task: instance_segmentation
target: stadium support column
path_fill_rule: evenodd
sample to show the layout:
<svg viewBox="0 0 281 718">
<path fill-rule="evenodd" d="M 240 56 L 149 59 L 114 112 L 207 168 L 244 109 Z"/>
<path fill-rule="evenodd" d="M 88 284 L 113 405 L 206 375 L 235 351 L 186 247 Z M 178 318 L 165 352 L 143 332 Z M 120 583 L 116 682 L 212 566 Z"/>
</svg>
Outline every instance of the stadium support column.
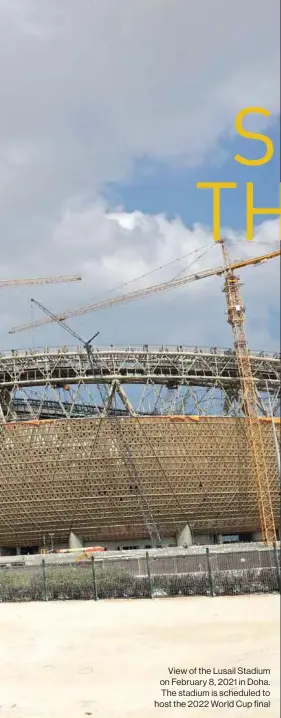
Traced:
<svg viewBox="0 0 281 718">
<path fill-rule="evenodd" d="M 192 545 L 193 541 L 192 540 L 192 535 L 191 530 L 189 526 L 189 524 L 186 524 L 182 530 L 178 533 L 177 538 L 177 546 L 186 548 Z"/>
<path fill-rule="evenodd" d="M 81 548 L 83 547 L 83 543 L 79 536 L 78 536 L 73 532 L 71 531 L 69 535 L 68 544 L 69 542 L 69 548 L 72 549 L 77 548 Z"/>
</svg>

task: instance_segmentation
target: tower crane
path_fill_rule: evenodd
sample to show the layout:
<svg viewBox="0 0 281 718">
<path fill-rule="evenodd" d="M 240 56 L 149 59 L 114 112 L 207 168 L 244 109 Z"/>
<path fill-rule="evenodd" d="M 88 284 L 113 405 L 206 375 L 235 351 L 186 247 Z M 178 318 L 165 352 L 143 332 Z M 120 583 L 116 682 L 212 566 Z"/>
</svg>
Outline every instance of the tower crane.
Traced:
<svg viewBox="0 0 281 718">
<path fill-rule="evenodd" d="M 160 535 L 154 518 L 150 510 L 149 505 L 143 493 L 141 486 L 141 478 L 135 463 L 129 446 L 122 432 L 119 422 L 112 418 L 111 421 L 112 425 L 115 430 L 114 442 L 118 450 L 120 450 L 124 463 L 127 468 L 130 479 L 130 491 L 137 499 L 137 503 L 150 537 L 151 541 L 153 547 L 161 547 L 162 544 Z M 34 299 L 30 300 L 39 307 L 51 319 L 56 322 L 81 343 L 84 347 L 87 353 L 88 359 L 94 376 L 96 367 L 100 371 L 99 365 L 92 348 L 91 343 L 98 336 L 99 332 L 97 332 L 86 342 L 73 330 L 63 321 L 57 319 L 55 315 L 42 304 Z M 105 384 L 96 384 L 103 402 L 103 413 L 105 414 L 110 405 L 112 394 Z M 118 382 L 114 382 L 118 385 L 116 387 L 122 398 L 122 390 Z"/>
<path fill-rule="evenodd" d="M 235 273 L 235 269 L 230 267 L 231 262 L 225 241 L 222 237 L 220 241 L 222 249 L 225 267 L 225 276 L 224 291 L 226 298 L 228 322 L 232 329 L 235 352 L 243 397 L 244 411 L 246 418 L 246 428 L 248 443 L 252 457 L 255 475 L 261 528 L 264 543 L 268 545 L 273 544 L 277 539 L 271 496 L 270 485 L 261 426 L 259 416 L 256 392 L 251 363 L 250 354 L 247 342 L 244 317 L 245 311 L 240 290 L 241 285 L 239 276 Z"/>
<path fill-rule="evenodd" d="M 228 269 L 233 271 L 251 265 L 256 265 L 278 256 L 281 254 L 280 249 L 269 253 L 245 260 L 239 260 L 235 262 L 229 262 L 228 266 L 224 265 L 198 272 L 194 274 L 183 276 L 125 294 L 115 297 L 110 298 L 94 304 L 86 305 L 77 309 L 67 310 L 50 318 L 44 320 L 40 320 L 10 328 L 10 334 L 31 329 L 56 321 L 62 322 L 66 319 L 72 318 L 90 313 L 97 310 L 104 309 L 140 299 L 150 295 L 176 288 L 195 281 L 213 276 L 220 276 L 224 275 Z"/>
<path fill-rule="evenodd" d="M 81 277 L 77 275 L 73 275 L 71 276 L 56 276 L 33 278 L 5 279 L 0 279 L 0 289 L 15 287 L 35 285 L 39 285 L 63 283 L 81 281 Z"/>
<path fill-rule="evenodd" d="M 186 284 L 201 279 L 216 275 L 225 277 L 224 290 L 226 297 L 228 321 L 232 328 L 234 342 L 234 346 L 244 403 L 244 412 L 246 417 L 247 435 L 252 458 L 255 475 L 258 506 L 263 540 L 265 544 L 270 545 L 276 541 L 276 532 L 265 452 L 259 419 L 257 399 L 245 329 L 244 316 L 245 312 L 240 291 L 240 280 L 235 270 L 248 266 L 259 264 L 280 255 L 281 251 L 279 250 L 245 260 L 231 262 L 224 239 L 220 239 L 224 262 L 222 266 L 185 276 L 97 303 L 74 310 L 70 310 L 43 321 L 39 321 L 13 328 L 10 333 L 39 326 L 51 321 L 63 322 L 67 318 L 89 313 L 95 310 L 113 306 Z"/>
</svg>

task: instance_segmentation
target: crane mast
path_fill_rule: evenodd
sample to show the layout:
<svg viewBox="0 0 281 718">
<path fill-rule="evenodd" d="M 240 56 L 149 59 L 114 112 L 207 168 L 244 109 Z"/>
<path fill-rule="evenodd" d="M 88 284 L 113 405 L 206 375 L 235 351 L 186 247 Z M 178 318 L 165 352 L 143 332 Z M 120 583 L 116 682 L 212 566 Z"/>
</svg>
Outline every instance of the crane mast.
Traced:
<svg viewBox="0 0 281 718">
<path fill-rule="evenodd" d="M 130 488 L 131 492 L 137 500 L 137 506 L 141 513 L 153 547 L 162 547 L 161 539 L 156 522 L 152 514 L 148 503 L 144 495 L 141 487 L 142 483 L 140 474 L 136 466 L 129 446 L 117 421 L 113 417 L 110 424 L 113 429 L 113 442 L 118 451 L 120 452 L 122 461 L 127 469 L 131 481 Z M 31 301 L 39 307 L 49 318 L 57 323 L 75 338 L 82 343 L 86 351 L 91 368 L 94 376 L 96 367 L 100 368 L 92 348 L 91 343 L 100 332 L 97 332 L 86 342 L 72 329 L 63 321 L 59 320 L 53 313 L 42 304 L 33 299 Z M 104 414 L 109 407 L 111 399 L 111 393 L 105 385 L 101 384 L 96 384 L 103 402 Z M 121 392 L 121 387 L 119 386 L 117 391 Z"/>
<path fill-rule="evenodd" d="M 135 463 L 130 447 L 123 435 L 118 419 L 112 418 L 110 420 L 111 424 L 114 429 L 113 440 L 116 447 L 120 452 L 124 465 L 127 470 L 131 482 L 129 488 L 130 492 L 136 500 L 138 508 L 142 516 L 145 525 L 151 540 L 152 548 L 161 548 L 162 544 L 161 537 L 154 517 L 150 509 L 149 504 L 142 490 L 142 482 L 141 477 Z"/>
<path fill-rule="evenodd" d="M 137 468 L 130 448 L 124 436 L 118 420 L 111 418 L 110 421 L 113 430 L 113 442 L 118 451 L 120 452 L 123 463 L 128 472 L 131 482 L 130 487 L 130 491 L 137 500 L 137 504 L 140 511 L 152 543 L 153 548 L 162 547 L 161 539 L 156 522 L 150 510 L 149 505 L 143 493 L 141 486 L 142 484 L 141 477 Z M 106 386 L 98 383 L 97 387 L 102 398 L 105 412 L 110 402 L 110 392 Z M 94 376 L 94 370 L 96 362 L 95 356 L 89 341 L 88 343 L 84 344 Z"/>
<path fill-rule="evenodd" d="M 232 329 L 237 365 L 243 397 L 243 407 L 246 418 L 246 427 L 248 443 L 252 458 L 255 476 L 261 529 L 264 544 L 271 545 L 277 540 L 268 471 L 263 439 L 259 416 L 255 385 L 252 372 L 250 354 L 248 347 L 244 320 L 245 310 L 240 289 L 241 285 L 240 278 L 231 267 L 231 263 L 225 241 L 222 237 L 221 243 L 225 267 L 225 278 L 224 291 L 226 298 L 228 321 Z"/>
</svg>

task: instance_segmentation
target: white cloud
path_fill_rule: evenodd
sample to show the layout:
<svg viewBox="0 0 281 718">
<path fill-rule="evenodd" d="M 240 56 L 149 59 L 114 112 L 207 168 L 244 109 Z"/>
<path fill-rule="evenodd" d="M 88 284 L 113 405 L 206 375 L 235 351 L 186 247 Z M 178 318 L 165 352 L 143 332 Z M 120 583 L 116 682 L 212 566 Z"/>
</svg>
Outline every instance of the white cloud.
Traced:
<svg viewBox="0 0 281 718">
<path fill-rule="evenodd" d="M 270 0 L 270 10 L 266 0 L 236 0 L 235 4 L 220 0 L 164 0 L 101 0 L 49 0 L 45 3 L 34 0 L 3 0 L 0 9 L 0 197 L 1 275 L 10 276 L 80 271 L 86 278 L 81 286 L 34 289 L 33 293 L 55 309 L 86 301 L 112 287 L 205 243 L 211 235 L 201 226 L 190 232 L 178 222 L 169 222 L 163 217 L 146 217 L 140 213 L 130 216 L 115 209 L 111 217 L 99 199 L 104 183 L 122 179 L 132 171 L 136 159 L 143 156 L 186 165 L 202 162 L 209 153 L 216 153 L 220 136 L 233 133 L 235 112 L 247 104 L 266 106 L 274 116 L 279 113 L 279 0 Z M 230 342 L 230 333 L 225 329 L 223 303 L 216 280 L 208 280 L 211 294 L 201 284 L 186 293 L 148 300 L 145 307 L 132 306 L 101 315 L 102 341 L 135 341 Z M 277 273 L 272 264 L 255 271 L 264 278 L 265 302 L 255 301 L 257 287 L 251 286 L 251 312 L 256 316 L 261 311 L 262 336 L 256 326 L 251 336 L 252 342 L 272 343 L 267 324 L 269 307 L 275 304 Z M 3 293 L 5 315 L 1 317 L 1 344 L 14 344 L 16 337 L 7 338 L 8 326 L 27 319 L 27 299 L 31 289 Z M 38 342 L 63 338 L 58 328 L 57 333 L 38 333 Z M 275 223 L 264 223 L 261 231 L 266 238 L 274 231 Z M 80 321 L 86 332 L 97 318 Z M 27 335 L 17 335 L 17 342 L 26 343 Z M 213 248 L 212 262 L 221 261 Z M 210 296 L 212 300 L 212 317 L 208 316 Z"/>
<path fill-rule="evenodd" d="M 21 305 L 16 307 L 13 303 L 11 313 L 2 323 L 3 330 L 31 320 L 27 297 L 33 296 L 44 303 L 53 311 L 59 312 L 164 281 L 184 273 L 192 273 L 222 264 L 221 248 L 212 238 L 211 230 L 198 225 L 188 230 L 179 219 L 169 220 L 164 215 L 152 216 L 139 213 L 112 212 L 102 202 L 78 209 L 70 207 L 51 231 L 48 242 L 33 255 L 34 275 L 43 267 L 46 273 L 82 273 L 83 283 L 49 288 L 21 289 Z M 216 344 L 231 345 L 231 335 L 225 319 L 225 297 L 221 294 L 222 280 L 214 277 L 178 289 L 144 298 L 138 301 L 76 318 L 69 323 L 86 338 L 97 326 L 101 332 L 100 343 L 151 343 Z M 245 286 L 243 290 L 248 313 L 249 341 L 253 347 L 276 347 L 277 339 L 270 335 L 269 312 L 278 311 L 279 261 L 275 259 L 260 267 L 243 269 L 241 273 Z M 275 220 L 264 222 L 259 228 L 254 242 L 247 242 L 241 234 L 225 229 L 230 241 L 232 259 L 254 256 L 279 248 L 279 222 Z M 33 338 L 36 344 L 68 342 L 69 338 L 60 327 L 39 328 Z M 32 336 L 30 332 L 11 335 L 9 340 L 10 346 L 31 344 Z M 14 274 L 28 274 L 23 257 L 12 257 Z M 119 286 L 148 273 L 153 272 L 123 288 Z M 32 320 L 42 318 L 41 312 L 36 308 Z M 173 260 L 188 254 L 178 262 Z M 161 266 L 162 270 L 151 272 Z"/>
<path fill-rule="evenodd" d="M 136 157 L 147 156 L 185 163 L 199 162 L 215 147 L 220 136 L 234 131 L 234 116 L 245 105 L 264 105 L 273 113 L 279 113 L 279 0 L 271 0 L 269 12 L 267 0 L 237 0 L 234 4 L 221 0 L 201 0 L 191 3 L 186 0 L 144 0 L 140 2 L 105 0 L 65 0 L 40 3 L 35 0 L 2 3 L 0 13 L 0 79 L 1 93 L 0 144 L 1 163 L 0 184 L 3 204 L 11 202 L 19 209 L 36 206 L 46 210 L 59 205 L 70 196 L 98 191 L 103 182 L 122 178 L 131 168 Z"/>
</svg>

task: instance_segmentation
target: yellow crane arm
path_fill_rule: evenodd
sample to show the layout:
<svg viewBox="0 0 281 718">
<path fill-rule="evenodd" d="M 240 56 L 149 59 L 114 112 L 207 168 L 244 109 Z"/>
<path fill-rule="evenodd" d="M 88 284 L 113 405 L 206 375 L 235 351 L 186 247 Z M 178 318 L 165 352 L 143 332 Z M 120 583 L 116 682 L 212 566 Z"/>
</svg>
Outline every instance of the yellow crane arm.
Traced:
<svg viewBox="0 0 281 718">
<path fill-rule="evenodd" d="M 59 276 L 47 277 L 31 278 L 9 279 L 0 279 L 0 289 L 12 287 L 24 286 L 35 285 L 41 285 L 48 284 L 73 282 L 80 281 L 81 277 L 77 275 L 70 276 Z"/>
<path fill-rule="evenodd" d="M 267 261 L 269 259 L 274 258 L 281 255 L 281 250 L 277 250 L 273 252 L 272 252 L 253 258 L 251 258 L 247 260 L 243 260 L 235 262 L 230 268 L 233 270 L 241 268 L 246 266 L 253 265 Z"/>
<path fill-rule="evenodd" d="M 248 265 L 257 264 L 280 255 L 281 251 L 279 250 L 245 260 L 239 260 L 226 266 L 223 265 L 192 274 L 167 281 L 142 289 L 137 290 L 120 296 L 107 299 L 98 303 L 87 305 L 78 309 L 68 310 L 55 316 L 57 321 L 63 321 L 67 319 L 86 314 L 94 311 L 111 307 L 139 299 L 152 294 L 178 287 L 197 280 L 217 275 L 219 276 L 230 270 L 235 270 Z M 45 324 L 52 323 L 55 319 L 49 318 L 10 328 L 10 334 L 36 328 Z"/>
</svg>

